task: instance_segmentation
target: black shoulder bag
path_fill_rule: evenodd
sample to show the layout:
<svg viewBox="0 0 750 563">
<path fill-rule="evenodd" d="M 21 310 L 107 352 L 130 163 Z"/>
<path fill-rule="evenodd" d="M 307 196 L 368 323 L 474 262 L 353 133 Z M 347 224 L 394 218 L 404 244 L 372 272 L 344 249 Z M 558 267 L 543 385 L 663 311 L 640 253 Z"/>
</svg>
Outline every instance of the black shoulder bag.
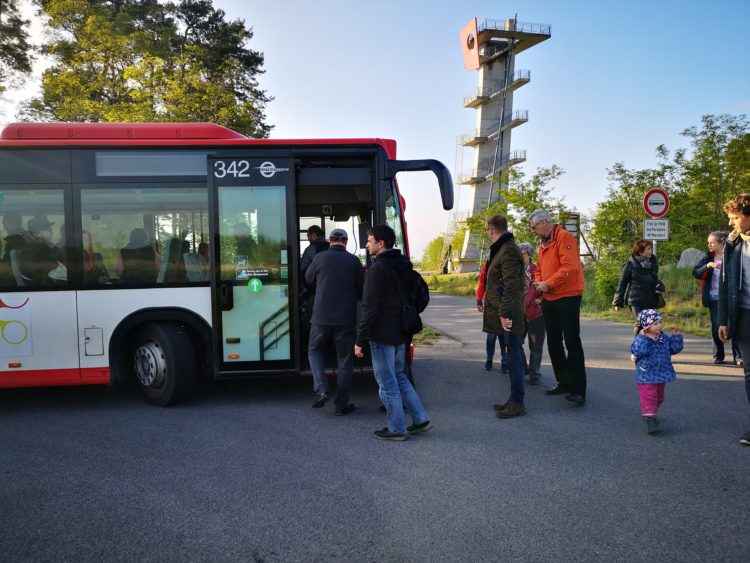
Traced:
<svg viewBox="0 0 750 563">
<path fill-rule="evenodd" d="M 401 323 L 403 331 L 410 336 L 418 333 L 424 328 L 418 312 L 414 304 L 407 299 L 395 269 L 389 265 L 387 265 L 394 277 L 401 301 L 401 312 L 400 310 Z"/>
</svg>

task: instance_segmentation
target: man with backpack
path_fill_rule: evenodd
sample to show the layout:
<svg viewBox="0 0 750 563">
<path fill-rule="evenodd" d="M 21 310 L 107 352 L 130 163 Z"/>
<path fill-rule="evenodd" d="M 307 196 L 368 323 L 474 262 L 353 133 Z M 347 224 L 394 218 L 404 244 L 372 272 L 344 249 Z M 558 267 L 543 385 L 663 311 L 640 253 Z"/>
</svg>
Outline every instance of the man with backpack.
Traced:
<svg viewBox="0 0 750 563">
<path fill-rule="evenodd" d="M 362 303 L 362 313 L 353 350 L 358 358 L 363 356 L 363 347 L 370 342 L 374 374 L 379 386 L 379 395 L 387 413 L 388 426 L 373 433 L 377 439 L 400 441 L 407 439 L 407 433 L 416 434 L 430 430 L 432 425 L 421 401 L 405 373 L 406 344 L 414 333 L 413 321 L 418 321 L 417 304 L 413 303 L 414 295 L 420 293 L 415 286 L 417 279 L 410 261 L 394 248 L 395 236 L 393 229 L 386 225 L 377 225 L 368 230 L 367 249 L 373 259 L 365 280 Z M 407 407 L 413 423 L 407 427 L 403 407 Z"/>
</svg>

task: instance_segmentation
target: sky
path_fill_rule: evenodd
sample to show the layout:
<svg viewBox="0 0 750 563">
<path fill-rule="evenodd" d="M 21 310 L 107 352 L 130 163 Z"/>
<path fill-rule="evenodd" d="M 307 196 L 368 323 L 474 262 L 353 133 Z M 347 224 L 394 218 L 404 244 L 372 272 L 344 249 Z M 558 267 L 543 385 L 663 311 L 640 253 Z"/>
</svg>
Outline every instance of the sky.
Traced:
<svg viewBox="0 0 750 563">
<path fill-rule="evenodd" d="M 567 173 L 554 184 L 554 194 L 582 213 L 590 213 L 608 194 L 607 168 L 620 161 L 630 168 L 644 168 L 656 165 L 655 148 L 662 143 L 672 150 L 690 145 L 679 133 L 690 126 L 699 126 L 702 114 L 750 114 L 750 36 L 747 32 L 750 0 L 631 0 L 627 2 L 572 0 L 518 0 L 514 2 L 437 0 L 382 0 L 375 2 L 356 0 L 213 0 L 231 19 L 242 18 L 255 34 L 248 47 L 265 54 L 265 73 L 259 78 L 261 87 L 274 98 L 265 109 L 274 138 L 377 137 L 396 139 L 399 159 L 435 158 L 443 162 L 456 176 L 458 162 L 469 168 L 472 153 L 460 151 L 456 138 L 474 129 L 476 110 L 463 108 L 463 98 L 477 88 L 477 71 L 465 72 L 458 31 L 473 18 L 503 20 L 517 15 L 519 21 L 551 25 L 551 38 L 516 56 L 516 70 L 529 69 L 532 80 L 514 93 L 514 109 L 529 110 L 529 121 L 513 130 L 511 150 L 526 149 L 527 160 L 521 167 L 530 176 L 538 167 L 561 166 Z M 399 174 L 398 179 L 405 201 L 412 257 L 420 258 L 427 243 L 447 230 L 451 213 L 442 209 L 436 180 L 429 172 Z M 468 186 L 455 185 L 457 212 L 469 209 Z M 12 108 L 0 103 L 0 122 L 12 121 Z"/>
</svg>

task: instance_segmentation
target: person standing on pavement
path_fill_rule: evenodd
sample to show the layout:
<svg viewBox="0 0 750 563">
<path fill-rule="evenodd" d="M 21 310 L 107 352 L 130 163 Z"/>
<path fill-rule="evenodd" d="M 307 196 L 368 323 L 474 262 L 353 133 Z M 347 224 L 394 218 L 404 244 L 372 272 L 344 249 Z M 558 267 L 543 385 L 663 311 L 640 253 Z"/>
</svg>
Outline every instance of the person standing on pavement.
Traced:
<svg viewBox="0 0 750 563">
<path fill-rule="evenodd" d="M 538 385 L 541 377 L 541 364 L 543 353 L 543 347 L 545 339 L 545 330 L 543 314 L 541 308 L 542 294 L 536 288 L 533 282 L 537 266 L 533 262 L 534 247 L 529 242 L 523 242 L 518 244 L 523 257 L 525 266 L 524 289 L 524 311 L 526 323 L 526 332 L 529 350 L 529 357 L 528 362 L 523 361 L 527 367 L 530 385 Z"/>
<path fill-rule="evenodd" d="M 658 410 L 664 400 L 664 393 L 665 383 L 676 380 L 676 374 L 671 360 L 671 356 L 683 350 L 683 338 L 677 327 L 672 327 L 672 336 L 668 335 L 662 331 L 663 320 L 656 309 L 645 309 L 639 312 L 637 320 L 638 331 L 631 346 L 631 353 L 636 359 L 636 378 L 641 407 L 642 416 L 646 424 L 647 433 L 659 432 Z"/>
<path fill-rule="evenodd" d="M 486 220 L 486 233 L 491 242 L 489 264 L 487 271 L 485 302 L 483 314 L 483 331 L 500 335 L 502 345 L 506 346 L 509 364 L 510 398 L 504 403 L 494 405 L 497 418 L 512 418 L 525 414 L 524 397 L 524 372 L 522 358 L 523 353 L 521 344 L 525 329 L 523 298 L 523 288 L 525 275 L 523 258 L 512 234 L 508 230 L 507 218 L 501 215 L 493 215 Z"/>
<path fill-rule="evenodd" d="M 476 302 L 477 310 L 482 314 L 484 310 L 484 300 L 486 292 L 486 286 L 487 270 L 490 262 L 486 260 L 481 269 L 476 291 Z M 492 370 L 496 346 L 496 343 L 500 338 L 498 334 L 486 332 L 486 351 L 485 370 L 490 371 Z M 509 373 L 507 354 L 504 347 L 501 342 L 500 350 L 501 354 L 501 360 L 500 373 Z"/>
<path fill-rule="evenodd" d="M 728 233 L 720 231 L 714 231 L 709 234 L 707 241 L 709 250 L 706 254 L 696 265 L 693 270 L 693 276 L 701 281 L 701 294 L 703 307 L 708 308 L 711 325 L 711 333 L 713 341 L 713 362 L 717 364 L 725 363 L 725 346 L 718 334 L 718 312 L 719 290 L 721 271 L 724 253 L 724 247 Z M 735 341 L 732 340 L 733 363 L 737 364 L 742 361 Z"/>
<path fill-rule="evenodd" d="M 750 198 L 750 194 L 741 194 L 726 203 L 723 208 L 728 217 L 729 224 L 733 229 L 725 245 L 720 279 L 718 308 L 719 336 L 724 343 L 731 338 L 736 341 L 740 354 L 744 361 L 743 365 L 746 395 L 750 402 Z M 739 440 L 740 444 L 750 446 L 750 430 L 741 436 Z"/>
<path fill-rule="evenodd" d="M 657 258 L 653 253 L 653 247 L 650 241 L 642 239 L 636 241 L 633 245 L 631 255 L 622 267 L 621 276 L 612 303 L 615 311 L 619 311 L 627 301 L 636 323 L 641 310 L 656 308 L 657 302 L 657 293 L 664 293 L 664 285 L 658 278 L 658 263 Z"/>
<path fill-rule="evenodd" d="M 387 427 L 374 431 L 374 436 L 379 439 L 397 441 L 406 440 L 407 433 L 414 434 L 429 431 L 433 426 L 419 396 L 405 374 L 405 347 L 410 337 L 403 329 L 401 317 L 402 305 L 402 295 L 411 296 L 414 279 L 411 262 L 394 247 L 396 238 L 393 229 L 386 225 L 376 225 L 369 229 L 366 248 L 373 260 L 366 277 L 362 301 L 362 311 L 353 352 L 358 358 L 363 356 L 363 349 L 369 341 L 371 351 L 374 374 L 379 386 L 379 395 L 387 414 Z M 412 424 L 406 427 L 404 404 L 410 413 Z"/>
<path fill-rule="evenodd" d="M 546 210 L 538 209 L 529 216 L 530 227 L 541 240 L 535 277 L 535 285 L 543 296 L 541 306 L 544 315 L 548 350 L 557 384 L 545 392 L 550 395 L 564 394 L 566 399 L 578 405 L 585 405 L 587 383 L 584 353 L 580 337 L 580 309 L 584 286 L 583 270 L 575 237 L 553 221 Z"/>
<path fill-rule="evenodd" d="M 330 397 L 325 372 L 325 350 L 328 342 L 333 341 L 338 359 L 335 415 L 342 416 L 350 413 L 356 409 L 350 401 L 351 382 L 353 366 L 353 349 L 355 333 L 357 302 L 362 297 L 363 279 L 362 266 L 358 258 L 346 250 L 348 236 L 345 230 L 336 228 L 329 235 L 330 246 L 328 250 L 315 255 L 305 273 L 305 282 L 316 291 L 311 323 L 308 356 L 313 376 L 316 398 L 311 407 L 318 408 L 323 407 Z"/>
</svg>

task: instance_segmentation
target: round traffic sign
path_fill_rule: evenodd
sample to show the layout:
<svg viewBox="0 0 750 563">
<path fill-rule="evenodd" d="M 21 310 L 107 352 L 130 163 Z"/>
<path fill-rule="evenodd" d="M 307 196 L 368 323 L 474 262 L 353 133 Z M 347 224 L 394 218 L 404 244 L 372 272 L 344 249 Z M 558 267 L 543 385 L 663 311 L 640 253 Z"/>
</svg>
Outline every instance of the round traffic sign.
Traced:
<svg viewBox="0 0 750 563">
<path fill-rule="evenodd" d="M 643 206 L 646 213 L 652 217 L 656 218 L 664 216 L 667 212 L 669 207 L 669 199 L 667 193 L 663 190 L 659 188 L 653 188 L 646 193 L 643 200 Z"/>
</svg>

